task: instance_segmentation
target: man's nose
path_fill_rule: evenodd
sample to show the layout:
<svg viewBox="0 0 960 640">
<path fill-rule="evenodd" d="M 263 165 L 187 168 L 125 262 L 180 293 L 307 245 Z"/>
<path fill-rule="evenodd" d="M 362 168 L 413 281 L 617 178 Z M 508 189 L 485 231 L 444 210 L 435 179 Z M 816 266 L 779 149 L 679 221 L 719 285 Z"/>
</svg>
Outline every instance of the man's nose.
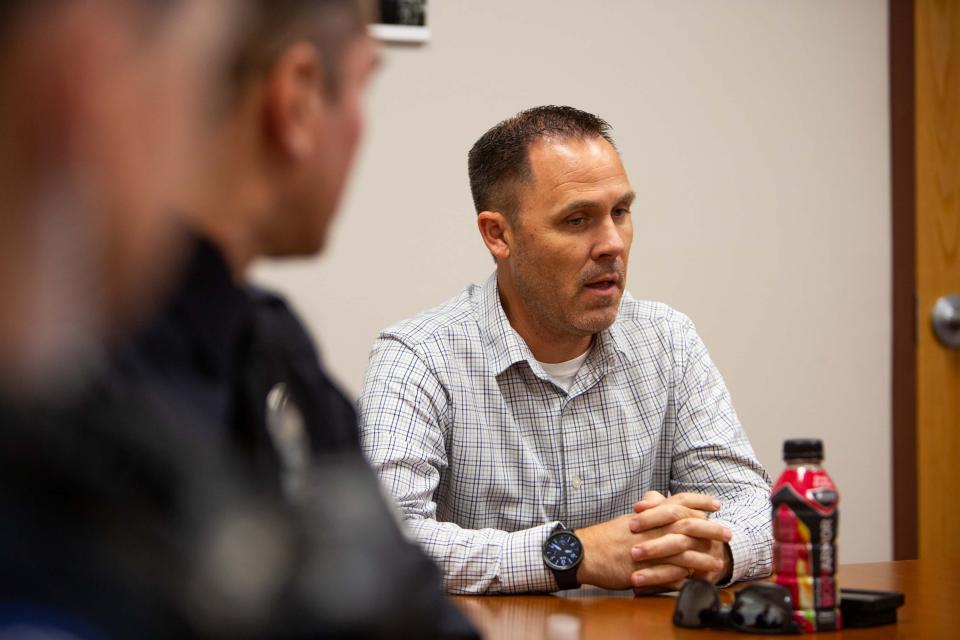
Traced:
<svg viewBox="0 0 960 640">
<path fill-rule="evenodd" d="M 616 224 L 613 218 L 608 216 L 604 220 L 602 224 L 598 226 L 597 231 L 598 235 L 595 242 L 592 253 L 592 259 L 599 260 L 616 258 L 622 256 L 625 249 L 625 242 L 623 236 L 623 230 L 620 225 Z"/>
</svg>

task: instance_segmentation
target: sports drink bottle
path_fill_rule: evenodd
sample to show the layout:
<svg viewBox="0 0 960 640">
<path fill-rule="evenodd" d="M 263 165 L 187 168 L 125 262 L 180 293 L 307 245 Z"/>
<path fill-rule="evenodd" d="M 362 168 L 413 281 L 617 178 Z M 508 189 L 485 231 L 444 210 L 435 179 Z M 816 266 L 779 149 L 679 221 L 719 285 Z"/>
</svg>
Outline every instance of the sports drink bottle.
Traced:
<svg viewBox="0 0 960 640">
<path fill-rule="evenodd" d="M 784 442 L 783 455 L 787 467 L 774 486 L 772 492 L 773 526 L 773 580 L 788 588 L 792 595 L 795 621 L 807 632 L 838 630 L 842 626 L 836 577 L 839 491 L 823 467 L 823 443 L 816 439 L 791 439 Z"/>
</svg>

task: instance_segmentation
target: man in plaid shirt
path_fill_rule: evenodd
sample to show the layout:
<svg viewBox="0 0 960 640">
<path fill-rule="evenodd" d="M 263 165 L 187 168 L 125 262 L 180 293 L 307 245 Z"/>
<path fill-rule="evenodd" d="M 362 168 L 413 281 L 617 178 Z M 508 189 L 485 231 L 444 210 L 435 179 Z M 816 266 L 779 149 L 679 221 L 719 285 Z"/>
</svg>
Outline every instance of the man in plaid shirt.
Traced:
<svg viewBox="0 0 960 640">
<path fill-rule="evenodd" d="M 471 286 L 448 303 L 382 331 L 373 348 L 360 402 L 363 450 L 398 504 L 407 528 L 441 567 L 448 591 L 459 593 L 552 591 L 585 584 L 644 592 L 675 588 L 693 574 L 721 584 L 769 574 L 771 547 L 769 480 L 748 442 L 723 381 L 689 319 L 664 305 L 634 299 L 624 291 L 632 232 L 630 209 L 634 195 L 604 120 L 571 107 L 546 106 L 527 110 L 493 127 L 480 138 L 469 153 L 469 172 L 479 231 L 498 268 L 485 284 Z"/>
</svg>

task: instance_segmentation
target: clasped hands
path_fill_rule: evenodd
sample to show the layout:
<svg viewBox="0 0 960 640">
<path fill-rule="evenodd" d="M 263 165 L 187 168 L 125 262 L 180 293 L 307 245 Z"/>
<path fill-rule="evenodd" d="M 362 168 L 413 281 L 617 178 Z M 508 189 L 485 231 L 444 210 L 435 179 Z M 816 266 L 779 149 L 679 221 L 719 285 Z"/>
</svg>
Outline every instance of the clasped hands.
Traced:
<svg viewBox="0 0 960 640">
<path fill-rule="evenodd" d="M 730 572 L 731 560 L 727 545 L 733 534 L 726 526 L 707 519 L 707 514 L 719 511 L 720 503 L 710 496 L 692 493 L 679 493 L 666 498 L 658 492 L 649 491 L 633 507 L 634 513 L 576 531 L 584 546 L 584 559 L 578 571 L 578 578 L 581 583 L 612 589 L 633 588 L 639 594 L 679 589 L 685 579 L 693 575 L 715 582 Z"/>
</svg>

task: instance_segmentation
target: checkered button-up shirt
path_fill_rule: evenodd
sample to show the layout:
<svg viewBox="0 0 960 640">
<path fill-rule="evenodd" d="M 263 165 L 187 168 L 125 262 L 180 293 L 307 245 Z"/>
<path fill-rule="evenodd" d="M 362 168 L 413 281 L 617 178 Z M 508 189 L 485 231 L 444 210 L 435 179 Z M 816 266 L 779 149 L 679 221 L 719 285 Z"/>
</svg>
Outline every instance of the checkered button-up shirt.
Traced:
<svg viewBox="0 0 960 640">
<path fill-rule="evenodd" d="M 596 335 L 590 352 L 568 392 L 555 385 L 511 326 L 500 304 L 495 273 L 483 286 L 473 285 L 448 303 L 382 331 L 373 348 L 360 401 L 363 450 L 398 505 L 409 531 L 441 567 L 448 590 L 455 593 L 551 591 L 558 586 L 542 559 L 541 546 L 558 522 L 580 529 L 628 513 L 646 491 L 706 493 L 717 497 L 723 508 L 712 516 L 732 530 L 733 580 L 768 575 L 771 561 L 770 482 L 742 430 L 724 383 L 689 319 L 667 306 L 623 296 L 615 324 Z"/>
</svg>

